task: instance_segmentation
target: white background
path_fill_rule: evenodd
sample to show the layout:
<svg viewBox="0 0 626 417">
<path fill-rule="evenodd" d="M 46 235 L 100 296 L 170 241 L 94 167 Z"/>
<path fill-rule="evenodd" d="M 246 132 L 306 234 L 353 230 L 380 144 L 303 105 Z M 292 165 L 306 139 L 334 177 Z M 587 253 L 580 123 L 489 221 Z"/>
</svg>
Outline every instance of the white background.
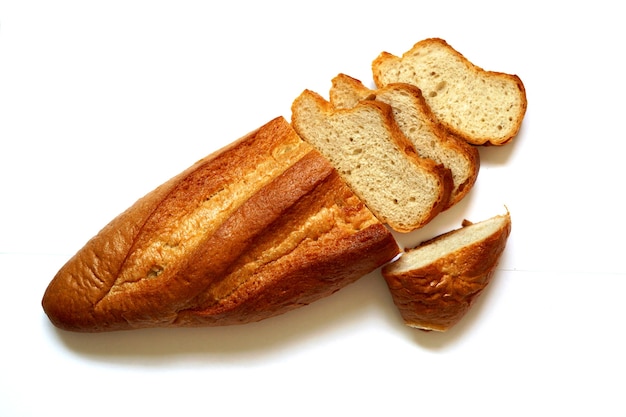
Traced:
<svg viewBox="0 0 626 417">
<path fill-rule="evenodd" d="M 624 201 L 624 34 L 619 2 L 382 1 L 378 2 L 178 1 L 0 1 L 0 416 L 223 415 L 455 415 L 518 416 L 539 415 L 626 416 L 626 345 L 624 329 L 626 287 Z M 445 334 L 423 332 L 404 327 L 378 271 L 329 298 L 284 316 L 241 327 L 193 329 L 155 329 L 104 334 L 76 334 L 55 330 L 39 306 L 46 285 L 65 261 L 105 224 L 147 192 L 207 154 L 277 116 L 290 117 L 290 103 L 306 87 L 327 96 L 331 78 L 342 71 L 371 85 L 370 62 L 383 50 L 399 55 L 426 37 L 442 37 L 474 63 L 486 69 L 518 74 L 526 86 L 529 105 L 520 135 L 506 147 L 481 149 L 482 165 L 476 188 L 463 202 L 417 233 L 399 238 L 405 246 L 458 226 L 464 217 L 475 222 L 510 209 L 514 227 L 495 279 L 462 323 Z"/>
</svg>

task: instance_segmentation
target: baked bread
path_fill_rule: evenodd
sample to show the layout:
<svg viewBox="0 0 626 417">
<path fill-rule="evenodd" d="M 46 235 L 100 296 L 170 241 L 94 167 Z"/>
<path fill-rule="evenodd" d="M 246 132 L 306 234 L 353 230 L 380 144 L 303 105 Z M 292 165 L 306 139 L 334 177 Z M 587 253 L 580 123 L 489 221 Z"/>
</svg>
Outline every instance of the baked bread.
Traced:
<svg viewBox="0 0 626 417">
<path fill-rule="evenodd" d="M 478 150 L 463 140 L 457 138 L 446 130 L 438 123 L 417 87 L 404 83 L 394 83 L 377 90 L 369 89 L 358 80 L 345 74 L 338 74 L 332 81 L 332 85 L 329 96 L 331 104 L 337 108 L 352 108 L 360 101 L 366 99 L 376 99 L 392 106 L 394 119 L 402 132 L 412 143 L 421 157 L 430 159 L 450 170 L 453 182 L 453 187 L 446 208 L 451 207 L 457 203 L 472 189 L 478 174 L 480 162 Z"/>
<path fill-rule="evenodd" d="M 391 234 L 350 190 L 325 158 L 297 136 L 285 119 L 279 117 L 221 150 L 203 159 L 145 196 L 107 225 L 64 265 L 49 285 L 42 300 L 44 310 L 55 325 L 66 330 L 91 332 L 153 327 L 223 325 L 252 322 L 280 314 L 329 295 L 390 260 L 400 252 Z"/>
<path fill-rule="evenodd" d="M 392 83 L 402 82 L 412 84 L 420 88 L 426 101 L 439 121 L 452 132 L 474 145 L 481 145 L 485 144 L 500 145 L 507 143 L 518 133 L 527 107 L 527 101 L 524 85 L 518 76 L 496 72 L 486 71 L 470 62 L 461 54 L 441 39 L 431 38 L 417 43 L 400 58 L 384 51 L 373 61 L 372 68 L 375 84 L 379 88 Z"/>
<path fill-rule="evenodd" d="M 391 107 L 384 103 L 376 101 L 363 101 L 349 109 L 336 109 L 317 93 L 306 90 L 292 103 L 292 125 L 301 138 L 313 145 L 319 152 L 326 156 L 351 188 L 380 220 L 399 232 L 409 232 L 425 225 L 437 215 L 447 204 L 452 186 L 451 174 L 448 170 L 430 160 L 420 158 L 411 143 L 402 133 L 394 121 Z"/>
<path fill-rule="evenodd" d="M 415 248 L 407 250 L 398 260 L 388 264 L 381 271 L 387 283 L 394 301 L 406 325 L 424 330 L 446 331 L 460 321 L 470 308 L 475 300 L 489 283 L 506 244 L 511 228 L 511 216 L 507 213 L 475 224 L 464 222 L 463 227 L 423 243 Z"/>
</svg>

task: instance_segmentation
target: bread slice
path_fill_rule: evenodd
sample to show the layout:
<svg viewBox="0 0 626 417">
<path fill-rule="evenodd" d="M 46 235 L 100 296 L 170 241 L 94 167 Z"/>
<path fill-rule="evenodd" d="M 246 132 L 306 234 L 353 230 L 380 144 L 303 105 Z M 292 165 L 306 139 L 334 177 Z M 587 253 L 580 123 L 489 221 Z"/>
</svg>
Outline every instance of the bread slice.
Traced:
<svg viewBox="0 0 626 417">
<path fill-rule="evenodd" d="M 402 132 L 412 143 L 421 157 L 430 159 L 442 165 L 451 171 L 453 182 L 453 188 L 446 209 L 458 203 L 472 188 L 478 175 L 480 162 L 478 150 L 463 140 L 457 138 L 446 130 L 438 123 L 417 87 L 404 83 L 394 83 L 380 89 L 374 90 L 367 88 L 359 80 L 344 74 L 338 74 L 332 81 L 332 86 L 330 92 L 330 102 L 337 108 L 350 108 L 356 105 L 360 100 L 369 99 L 376 99 L 392 106 L 394 119 Z"/>
<path fill-rule="evenodd" d="M 446 331 L 460 321 L 470 308 L 477 297 L 489 283 L 504 249 L 511 229 L 511 216 L 507 213 L 475 224 L 464 222 L 463 227 L 423 243 L 415 248 L 407 250 L 399 259 L 383 267 L 382 273 L 388 285 L 395 304 L 398 308 L 404 321 L 408 326 L 426 330 Z"/>
<path fill-rule="evenodd" d="M 292 124 L 297 133 L 330 160 L 351 188 L 380 220 L 398 232 L 409 232 L 423 226 L 436 216 L 448 202 L 452 184 L 450 172 L 442 166 L 418 156 L 413 146 L 401 132 L 394 121 L 391 107 L 384 103 L 375 101 L 364 101 L 349 109 L 336 109 L 320 95 L 306 89 L 292 104 Z"/>
<path fill-rule="evenodd" d="M 402 82 L 412 84 L 418 87 L 435 115 L 444 126 L 470 143 L 476 145 L 490 144 L 501 145 L 510 141 L 519 131 L 527 106 L 527 100 L 524 86 L 519 76 L 503 73 L 486 71 L 470 62 L 461 54 L 441 39 L 431 38 L 417 43 L 400 58 L 384 51 L 373 61 L 372 68 L 375 84 L 380 88 L 392 83 Z"/>
<path fill-rule="evenodd" d="M 392 235 L 352 192 L 325 158 L 298 137 L 286 120 L 280 117 L 207 157 L 146 195 L 108 224 L 64 265 L 47 287 L 42 302 L 44 310 L 54 325 L 65 330 L 92 332 L 132 329 L 144 327 L 213 326 L 253 322 L 281 314 L 331 294 L 389 261 L 400 251 Z"/>
</svg>

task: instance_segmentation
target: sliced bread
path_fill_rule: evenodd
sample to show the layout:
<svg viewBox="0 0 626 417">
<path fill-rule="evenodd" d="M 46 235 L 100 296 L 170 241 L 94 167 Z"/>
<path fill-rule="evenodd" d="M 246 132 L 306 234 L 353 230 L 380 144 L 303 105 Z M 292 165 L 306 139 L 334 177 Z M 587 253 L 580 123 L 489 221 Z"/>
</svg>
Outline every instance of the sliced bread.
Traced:
<svg viewBox="0 0 626 417">
<path fill-rule="evenodd" d="M 505 247 L 511 228 L 510 214 L 506 213 L 475 224 L 464 222 L 463 227 L 445 234 L 423 243 L 417 247 L 405 251 L 399 259 L 382 267 L 382 273 L 388 285 L 395 304 L 399 310 L 404 321 L 408 326 L 426 330 L 446 331 L 460 321 L 470 308 L 476 298 L 489 283 Z"/>
<path fill-rule="evenodd" d="M 432 111 L 444 126 L 470 143 L 477 145 L 489 144 L 500 145 L 507 143 L 518 133 L 527 107 L 525 88 L 519 76 L 497 72 L 486 71 L 472 63 L 442 39 L 430 38 L 417 43 L 400 57 L 383 51 L 372 63 L 373 76 L 376 86 L 380 88 L 391 83 L 405 82 L 419 87 Z"/>
<path fill-rule="evenodd" d="M 447 206 L 448 208 L 456 204 L 472 189 L 478 174 L 480 162 L 478 150 L 473 146 L 451 134 L 439 124 L 424 99 L 418 87 L 404 83 L 394 83 L 380 89 L 374 90 L 367 88 L 361 81 L 344 74 L 338 74 L 332 81 L 332 86 L 330 92 L 330 101 L 337 108 L 350 108 L 356 105 L 360 100 L 369 99 L 375 99 L 388 104 L 392 107 L 394 119 L 403 133 L 412 143 L 421 157 L 428 158 L 451 170 L 453 182 L 453 188 Z"/>
<path fill-rule="evenodd" d="M 292 103 L 292 125 L 300 137 L 312 145 L 330 161 L 354 192 L 382 222 L 399 232 L 409 232 L 423 226 L 435 217 L 447 204 L 452 186 L 450 171 L 431 160 L 420 158 L 411 143 L 402 133 L 394 121 L 391 106 L 377 101 L 364 101 L 349 109 L 336 109 L 325 99 L 313 91 L 306 90 Z"/>
</svg>

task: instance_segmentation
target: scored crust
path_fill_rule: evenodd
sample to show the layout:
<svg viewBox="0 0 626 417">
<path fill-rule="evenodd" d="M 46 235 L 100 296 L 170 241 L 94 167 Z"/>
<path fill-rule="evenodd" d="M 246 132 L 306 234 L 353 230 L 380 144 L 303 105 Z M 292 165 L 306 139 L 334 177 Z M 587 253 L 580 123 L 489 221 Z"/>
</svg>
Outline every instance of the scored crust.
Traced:
<svg viewBox="0 0 626 417">
<path fill-rule="evenodd" d="M 153 327 L 235 324 L 261 320 L 309 303 L 332 293 L 385 263 L 398 254 L 399 248 L 390 233 L 349 189 L 325 158 L 298 137 L 285 120 L 280 117 L 200 161 L 145 196 L 106 226 L 67 262 L 49 284 L 42 301 L 43 308 L 54 325 L 67 330 L 91 332 Z"/>
</svg>

